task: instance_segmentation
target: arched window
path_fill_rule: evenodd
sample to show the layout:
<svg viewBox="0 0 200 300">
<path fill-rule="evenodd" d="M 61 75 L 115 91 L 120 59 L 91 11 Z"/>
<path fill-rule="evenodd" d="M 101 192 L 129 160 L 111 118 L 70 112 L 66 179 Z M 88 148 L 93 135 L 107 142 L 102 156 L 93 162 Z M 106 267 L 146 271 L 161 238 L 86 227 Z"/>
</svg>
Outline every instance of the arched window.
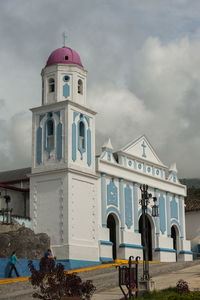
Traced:
<svg viewBox="0 0 200 300">
<path fill-rule="evenodd" d="M 55 91 L 55 80 L 52 78 L 51 77 L 48 81 L 49 85 L 49 93 L 51 93 Z"/>
<path fill-rule="evenodd" d="M 79 94 L 83 94 L 83 83 L 81 79 L 79 79 L 78 82 L 78 92 Z"/>
<path fill-rule="evenodd" d="M 79 145 L 81 149 L 85 149 L 85 126 L 83 122 L 81 121 L 79 125 Z"/>
<path fill-rule="evenodd" d="M 54 145 L 54 124 L 53 120 L 49 119 L 51 120 L 48 120 L 46 126 L 47 126 L 46 129 L 47 131 L 46 134 L 47 132 L 46 137 L 46 148 L 48 149 L 52 149 Z"/>
</svg>

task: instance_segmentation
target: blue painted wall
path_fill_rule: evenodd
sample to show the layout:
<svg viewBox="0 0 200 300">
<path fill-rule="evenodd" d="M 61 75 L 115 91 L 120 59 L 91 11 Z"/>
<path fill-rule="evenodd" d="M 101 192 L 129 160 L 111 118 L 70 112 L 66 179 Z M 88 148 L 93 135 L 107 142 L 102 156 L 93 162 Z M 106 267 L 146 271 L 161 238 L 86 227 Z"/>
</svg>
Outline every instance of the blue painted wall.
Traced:
<svg viewBox="0 0 200 300">
<path fill-rule="evenodd" d="M 99 261 L 91 261 L 71 260 L 56 260 L 56 263 L 61 263 L 64 265 L 65 269 L 66 270 L 73 269 L 90 266 L 99 264 L 101 263 L 99 259 Z M 29 259 L 19 259 L 20 265 L 17 263 L 16 262 L 16 267 L 20 276 L 30 276 L 31 274 L 28 267 L 28 263 Z M 0 258 L 0 278 L 7 278 L 10 268 L 10 263 L 8 258 Z M 38 268 L 39 270 L 39 260 L 32 260 L 37 270 Z M 12 273 L 12 277 L 16 277 L 16 275 L 14 271 Z"/>
</svg>

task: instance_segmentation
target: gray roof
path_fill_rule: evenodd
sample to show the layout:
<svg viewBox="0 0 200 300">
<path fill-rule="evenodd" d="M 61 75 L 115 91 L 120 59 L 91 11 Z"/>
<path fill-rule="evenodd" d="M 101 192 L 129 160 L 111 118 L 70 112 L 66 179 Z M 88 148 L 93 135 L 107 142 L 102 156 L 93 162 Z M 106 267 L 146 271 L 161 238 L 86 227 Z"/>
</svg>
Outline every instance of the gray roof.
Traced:
<svg viewBox="0 0 200 300">
<path fill-rule="evenodd" d="M 7 171 L 1 172 L 0 173 L 0 183 L 8 182 L 13 181 L 17 181 L 19 180 L 28 178 L 27 174 L 29 174 L 31 173 L 31 169 L 29 166 L 28 168 L 24 168 L 20 169 Z"/>
</svg>

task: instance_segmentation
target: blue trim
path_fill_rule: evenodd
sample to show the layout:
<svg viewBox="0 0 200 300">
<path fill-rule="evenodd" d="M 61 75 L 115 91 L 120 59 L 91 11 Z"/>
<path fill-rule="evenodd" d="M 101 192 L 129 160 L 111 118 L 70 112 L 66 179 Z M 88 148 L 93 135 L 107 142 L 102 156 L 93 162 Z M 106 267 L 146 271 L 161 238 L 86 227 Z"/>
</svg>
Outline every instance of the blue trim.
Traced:
<svg viewBox="0 0 200 300">
<path fill-rule="evenodd" d="M 81 160 L 83 160 L 83 154 L 86 150 L 86 140 L 85 142 L 86 136 L 86 128 L 85 123 L 83 119 L 83 115 L 81 113 L 80 116 L 80 120 L 79 120 L 77 125 L 78 129 L 78 149 L 81 154 Z M 81 122 L 83 125 L 83 145 L 80 144 L 80 126 Z"/>
<path fill-rule="evenodd" d="M 137 160 L 134 160 L 134 169 L 137 169 Z"/>
<path fill-rule="evenodd" d="M 41 164 L 42 160 L 42 128 L 40 127 L 38 127 L 37 132 L 37 145 L 36 158 L 37 164 Z"/>
<path fill-rule="evenodd" d="M 123 178 L 119 178 L 119 204 L 120 208 L 121 220 L 121 225 L 120 229 L 123 231 L 125 228 L 125 206 L 124 197 Z"/>
<path fill-rule="evenodd" d="M 133 223 L 132 210 L 132 191 L 129 185 L 130 184 L 127 184 L 124 190 L 125 198 L 125 222 L 128 228 L 129 229 L 130 229 Z"/>
<path fill-rule="evenodd" d="M 108 261 L 112 261 L 113 262 L 114 261 L 112 257 L 108 258 L 109 257 L 101 257 L 99 258 L 101 262 L 106 261 L 107 262 Z"/>
<path fill-rule="evenodd" d="M 118 210 L 114 207 L 109 207 L 106 211 L 106 213 L 107 217 L 110 213 L 112 213 L 116 214 L 119 218 L 120 221 L 121 219 L 121 215 Z M 107 228 L 107 225 L 106 226 Z"/>
<path fill-rule="evenodd" d="M 181 249 L 180 254 L 191 254 L 192 256 L 193 252 L 191 251 L 182 250 Z"/>
<path fill-rule="evenodd" d="M 134 231 L 138 233 L 139 232 L 138 225 L 138 185 L 135 181 L 133 184 L 133 197 L 134 213 Z"/>
<path fill-rule="evenodd" d="M 70 88 L 68 84 L 64 84 L 63 87 L 63 95 L 65 98 L 69 97 L 70 93 Z"/>
<path fill-rule="evenodd" d="M 109 184 L 107 186 L 107 205 L 111 205 L 118 206 L 118 190 L 114 182 L 114 179 L 111 179 Z"/>
<path fill-rule="evenodd" d="M 57 112 L 54 112 L 58 117 L 60 121 L 60 111 L 55 111 Z"/>
<path fill-rule="evenodd" d="M 57 126 L 57 159 L 60 160 L 62 159 L 62 125 L 60 122 Z"/>
<path fill-rule="evenodd" d="M 52 117 L 52 113 L 48 113 L 48 117 L 45 123 L 45 127 L 44 125 L 45 131 L 44 145 L 44 149 L 48 152 L 49 158 L 50 156 L 50 152 L 54 149 L 54 145 L 55 141 L 54 142 L 55 136 L 55 123 L 53 118 Z M 49 147 L 47 142 L 48 132 L 48 124 L 51 120 L 53 123 L 53 141 L 51 146 Z"/>
<path fill-rule="evenodd" d="M 171 218 L 175 218 L 178 219 L 178 204 L 177 204 L 175 196 L 173 195 L 172 199 L 170 203 L 171 214 Z"/>
<path fill-rule="evenodd" d="M 95 261 L 79 260 L 70 259 L 66 260 L 56 260 L 57 263 L 62 263 L 64 265 L 65 269 L 66 270 L 70 269 L 74 269 L 84 267 L 95 265 L 101 264 L 101 262 L 99 261 Z"/>
<path fill-rule="evenodd" d="M 88 128 L 87 133 L 87 162 L 88 166 L 91 166 L 91 132 L 90 128 Z"/>
<path fill-rule="evenodd" d="M 73 122 L 72 127 L 72 160 L 75 161 L 76 161 L 76 126 L 75 122 Z"/>
<path fill-rule="evenodd" d="M 143 143 L 140 145 L 144 148 L 143 149 L 142 157 L 146 158 L 147 157 L 145 151 L 146 146 L 147 147 L 144 142 L 143 140 Z"/>
<path fill-rule="evenodd" d="M 176 253 L 176 250 L 175 249 L 165 248 L 155 248 L 155 252 L 163 252 Z"/>
<path fill-rule="evenodd" d="M 121 248 L 128 248 L 139 249 L 143 249 L 143 246 L 141 245 L 131 244 L 123 243 L 118 246 Z"/>
<path fill-rule="evenodd" d="M 156 167 L 152 166 L 152 175 L 155 176 L 155 168 Z"/>
<path fill-rule="evenodd" d="M 144 161 L 143 166 L 143 172 L 146 173 L 146 163 Z"/>
<path fill-rule="evenodd" d="M 113 242 L 109 241 L 100 240 L 100 244 L 103 245 L 112 246 L 113 244 Z"/>
<path fill-rule="evenodd" d="M 66 82 L 68 82 L 70 80 L 70 76 L 68 75 L 64 75 L 63 77 L 63 81 Z"/>
<path fill-rule="evenodd" d="M 166 215 L 165 210 L 166 212 L 165 205 L 165 199 L 163 195 L 164 194 L 160 194 L 159 200 L 159 204 L 160 220 L 160 229 L 163 235 L 165 233 L 166 229 Z"/>
<path fill-rule="evenodd" d="M 170 228 L 174 225 L 176 225 L 179 231 L 179 236 L 181 232 L 180 227 L 180 225 L 177 221 L 173 219 L 172 221 L 171 219 L 171 227 Z"/>
<path fill-rule="evenodd" d="M 39 125 L 40 123 L 45 116 L 45 114 L 41 114 L 39 117 Z"/>
<path fill-rule="evenodd" d="M 73 122 L 74 122 L 79 113 L 77 112 L 73 112 Z"/>
<path fill-rule="evenodd" d="M 170 201 L 170 193 L 168 192 L 166 192 L 166 199 L 167 215 L 167 219 L 166 217 L 167 221 L 167 236 L 170 237 L 171 237 L 171 222 L 170 224 L 171 216 Z"/>
<path fill-rule="evenodd" d="M 86 120 L 88 124 L 88 127 L 90 127 L 90 118 L 89 117 L 84 115 L 84 117 Z"/>
<path fill-rule="evenodd" d="M 106 202 L 106 175 L 107 174 L 103 173 L 101 175 L 101 210 L 102 222 L 102 226 L 106 228 L 107 228 L 106 210 L 107 205 Z"/>
<path fill-rule="evenodd" d="M 56 260 L 56 264 L 58 263 L 62 263 L 64 266 L 65 270 L 73 269 L 95 265 L 101 264 L 101 261 L 95 261 L 79 260 L 69 259 L 67 260 Z M 6 258 L 0 258 L 0 278 L 4 278 L 8 277 L 9 269 L 10 271 L 10 259 Z M 21 264 L 20 268 L 18 265 L 16 266 L 20 276 L 27 276 L 31 275 L 30 271 L 28 267 L 28 261 L 31 259 L 20 259 L 18 258 Z M 34 265 L 35 265 L 36 269 L 39 269 L 39 264 L 40 260 L 32 260 Z M 16 277 L 16 275 L 14 271 L 12 272 L 12 276 Z M 109 259 L 112 260 L 114 259 Z"/>
<path fill-rule="evenodd" d="M 179 238 L 184 238 L 184 233 L 183 229 L 184 223 L 183 225 L 184 221 L 183 223 L 184 206 L 183 203 L 184 205 L 184 200 L 182 196 L 180 195 L 178 196 L 179 206 L 179 220 L 181 233 L 181 237 Z"/>
</svg>

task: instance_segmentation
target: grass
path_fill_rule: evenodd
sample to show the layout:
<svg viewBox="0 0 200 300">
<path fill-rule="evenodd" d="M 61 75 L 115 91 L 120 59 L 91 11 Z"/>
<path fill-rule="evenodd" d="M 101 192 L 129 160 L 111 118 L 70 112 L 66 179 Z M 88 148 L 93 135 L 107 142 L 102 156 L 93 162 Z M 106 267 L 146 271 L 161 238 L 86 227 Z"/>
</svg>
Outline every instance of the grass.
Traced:
<svg viewBox="0 0 200 300">
<path fill-rule="evenodd" d="M 176 288 L 169 288 L 160 291 L 156 291 L 148 292 L 144 293 L 142 297 L 138 298 L 141 300 L 198 300 L 198 299 L 200 300 L 200 291 L 190 292 L 186 294 L 182 294 L 180 295 L 176 293 Z"/>
</svg>

